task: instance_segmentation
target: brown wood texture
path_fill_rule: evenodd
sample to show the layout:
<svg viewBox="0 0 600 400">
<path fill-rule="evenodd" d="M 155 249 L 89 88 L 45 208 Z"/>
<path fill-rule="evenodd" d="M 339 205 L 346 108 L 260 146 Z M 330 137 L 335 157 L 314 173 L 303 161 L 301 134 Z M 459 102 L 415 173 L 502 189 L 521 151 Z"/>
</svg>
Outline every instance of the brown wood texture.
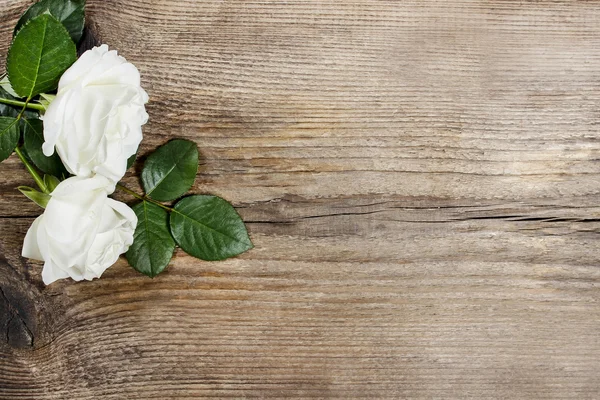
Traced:
<svg viewBox="0 0 600 400">
<path fill-rule="evenodd" d="M 61 281 L 46 288 L 41 282 L 41 264 L 19 257 L 24 235 L 39 210 L 18 194 L 15 187 L 32 181 L 14 156 L 0 165 L 0 399 L 121 399 L 246 398 L 447 398 L 465 399 L 600 398 L 600 83 L 600 1 L 516 0 L 397 1 L 355 0 L 342 1 L 88 0 L 88 43 L 107 43 L 138 66 L 151 98 L 142 155 L 175 136 L 196 141 L 203 161 L 193 190 L 220 195 L 232 201 L 247 222 L 256 249 L 236 259 L 217 263 L 200 262 L 178 250 L 166 273 L 152 280 L 134 272 L 123 260 L 94 282 Z M 4 65 L 12 28 L 30 0 L 0 0 L 0 65 Z M 124 180 L 131 187 L 138 187 L 139 169 Z"/>
</svg>

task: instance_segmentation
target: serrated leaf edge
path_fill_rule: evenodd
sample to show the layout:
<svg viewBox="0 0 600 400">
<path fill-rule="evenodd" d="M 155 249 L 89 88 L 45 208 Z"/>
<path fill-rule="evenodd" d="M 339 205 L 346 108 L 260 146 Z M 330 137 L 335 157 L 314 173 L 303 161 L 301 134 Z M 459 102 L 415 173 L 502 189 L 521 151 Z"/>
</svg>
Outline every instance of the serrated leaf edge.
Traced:
<svg viewBox="0 0 600 400">
<path fill-rule="evenodd" d="M 6 61 L 6 74 L 8 77 L 9 82 L 12 82 L 10 74 L 8 70 L 8 65 L 12 57 L 12 51 L 14 42 L 18 36 L 19 33 L 33 21 L 46 15 L 58 22 L 60 26 L 64 31 L 73 45 L 75 50 L 75 55 L 77 59 L 77 48 L 71 37 L 69 33 L 62 23 L 55 17 L 51 14 L 41 14 L 33 18 L 28 20 L 19 30 L 13 37 L 7 54 Z M 32 94 L 27 95 L 20 98 L 31 98 Z M 36 81 L 32 87 L 32 93 L 34 89 Z M 37 70 L 39 73 L 39 63 Z M 44 41 L 45 39 L 45 32 L 44 34 Z M 40 59 L 41 61 L 41 54 Z"/>
<path fill-rule="evenodd" d="M 128 262 L 134 270 L 153 279 L 161 273 L 165 271 L 169 265 L 172 258 L 172 253 L 169 261 L 165 266 L 160 272 L 154 273 L 151 258 L 150 261 L 150 274 L 147 274 L 141 271 L 134 266 L 132 264 L 126 254 L 126 257 Z M 150 204 L 150 202 L 143 200 L 143 201 L 133 206 L 134 207 L 141 205 L 143 206 L 143 211 L 144 215 L 143 222 L 145 229 L 144 234 L 148 242 L 148 234 L 150 230 L 148 228 L 148 224 L 147 209 L 146 204 Z M 173 252 L 178 244 L 177 243 L 170 231 L 168 223 L 166 229 L 173 242 L 174 246 L 173 247 Z M 167 215 L 168 218 L 168 212 Z"/>
<path fill-rule="evenodd" d="M 224 236 L 239 243 L 245 244 L 249 246 L 244 252 L 253 249 L 254 245 L 251 239 L 245 223 L 244 222 L 241 216 L 229 201 L 219 196 L 213 195 L 203 195 L 195 194 L 190 196 L 187 196 L 179 200 L 179 201 L 196 196 L 205 196 L 217 198 L 225 202 L 230 205 L 233 210 L 241 220 L 245 230 L 248 241 L 241 241 L 217 230 L 196 220 L 195 220 L 184 214 L 176 210 L 177 203 L 173 208 L 171 213 L 176 213 L 183 216 L 188 219 L 213 231 L 218 233 L 222 236 Z M 177 238 L 173 235 L 171 230 L 171 234 L 178 246 L 183 249 Z M 172 231 L 171 219 L 169 219 L 169 227 Z"/>
<path fill-rule="evenodd" d="M 181 157 L 182 159 L 190 150 L 195 149 L 199 159 L 199 154 L 197 144 L 191 140 L 185 139 L 174 139 L 164 144 L 151 153 L 149 157 L 162 147 L 165 146 L 174 141 L 181 141 L 190 143 L 194 147 L 190 147 Z M 148 192 L 145 194 L 151 198 L 152 198 L 151 194 L 168 176 L 175 168 L 175 164 L 156 185 Z M 171 201 L 182 200 L 186 194 L 185 191 L 184 193 L 171 199 L 165 201 Z M 195 172 L 194 177 L 195 181 L 199 168 L 199 163 L 197 163 Z M 144 187 L 145 192 L 146 188 L 142 180 L 142 184 Z M 159 201 L 164 201 L 166 200 L 161 200 L 153 199 Z M 191 185 L 193 187 L 193 181 Z"/>
<path fill-rule="evenodd" d="M 49 9 L 46 9 L 46 12 L 39 14 L 35 17 L 29 19 L 17 30 L 13 31 L 13 40 L 24 27 L 33 19 L 45 14 L 48 14 L 54 18 L 66 29 L 63 23 L 51 13 Z M 68 31 L 67 32 L 69 36 L 76 46 L 81 41 L 83 34 L 85 30 L 85 13 L 87 4 L 87 0 L 71 0 L 74 1 L 81 1 L 83 4 L 82 10 L 84 15 L 84 23 L 82 27 L 81 32 L 79 32 L 79 38 L 78 42 L 75 42 Z M 28 13 L 31 8 L 37 4 L 37 2 L 31 5 L 21 16 L 17 22 L 17 26 L 21 19 Z M 11 46 L 12 48 L 12 41 Z"/>
</svg>

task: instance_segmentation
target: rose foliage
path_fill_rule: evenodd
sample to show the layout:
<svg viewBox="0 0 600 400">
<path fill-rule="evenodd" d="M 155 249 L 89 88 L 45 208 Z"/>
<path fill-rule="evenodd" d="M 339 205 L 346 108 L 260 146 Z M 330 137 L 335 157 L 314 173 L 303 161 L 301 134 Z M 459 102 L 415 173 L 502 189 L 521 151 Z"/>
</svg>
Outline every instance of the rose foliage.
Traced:
<svg viewBox="0 0 600 400">
<path fill-rule="evenodd" d="M 0 78 L 0 162 L 15 153 L 32 177 L 37 187 L 20 186 L 20 192 L 45 210 L 33 223 L 26 234 L 22 256 L 44 262 L 42 277 L 45 285 L 67 277 L 77 281 L 98 278 L 124 254 L 132 268 L 152 278 L 166 269 L 177 246 L 194 257 L 209 261 L 221 260 L 239 255 L 253 247 L 242 219 L 231 204 L 219 197 L 208 195 L 186 195 L 193 186 L 198 169 L 199 155 L 196 144 L 190 140 L 173 139 L 148 154 L 141 170 L 141 184 L 145 193 L 139 194 L 119 183 L 134 164 L 142 138 L 142 127 L 149 119 L 145 106 L 149 101 L 138 69 L 106 44 L 85 51 L 77 59 L 77 46 L 84 33 L 85 0 L 41 0 L 30 7 L 18 21 L 6 60 L 6 74 Z M 136 199 L 131 206 L 110 197 L 117 188 Z"/>
</svg>

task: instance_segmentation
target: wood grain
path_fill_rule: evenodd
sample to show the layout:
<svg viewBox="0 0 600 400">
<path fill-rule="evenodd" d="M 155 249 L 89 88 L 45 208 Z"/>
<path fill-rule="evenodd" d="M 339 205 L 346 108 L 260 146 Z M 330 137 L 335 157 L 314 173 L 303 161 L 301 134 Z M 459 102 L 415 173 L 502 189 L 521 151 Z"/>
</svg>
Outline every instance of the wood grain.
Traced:
<svg viewBox="0 0 600 400">
<path fill-rule="evenodd" d="M 88 43 L 107 43 L 138 66 L 151 99 L 142 153 L 147 153 L 173 136 L 196 141 L 203 160 L 194 191 L 221 195 L 233 202 L 248 224 L 256 249 L 236 259 L 218 263 L 199 262 L 178 251 L 166 273 L 151 281 L 120 261 L 98 281 L 82 283 L 63 281 L 44 288 L 39 264 L 19 257 L 23 237 L 39 210 L 20 196 L 15 187 L 30 180 L 15 157 L 0 164 L 0 334 L 0 399 L 108 399 L 261 398 L 523 398 L 600 399 L 600 258 L 598 250 L 600 222 L 600 1 L 444 1 L 326 0 L 300 1 L 88 0 Z M 3 66 L 12 28 L 30 0 L 0 0 L 0 62 Z M 139 168 L 124 179 L 129 187 L 138 187 Z"/>
</svg>

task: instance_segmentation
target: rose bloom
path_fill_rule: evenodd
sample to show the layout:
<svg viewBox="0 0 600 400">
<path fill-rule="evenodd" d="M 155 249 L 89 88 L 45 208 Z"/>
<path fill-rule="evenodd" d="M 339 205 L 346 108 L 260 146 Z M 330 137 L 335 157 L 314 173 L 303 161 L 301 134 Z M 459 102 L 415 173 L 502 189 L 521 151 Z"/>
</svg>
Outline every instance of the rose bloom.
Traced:
<svg viewBox="0 0 600 400">
<path fill-rule="evenodd" d="M 97 175 L 91 178 L 72 177 L 60 183 L 53 192 L 44 213 L 34 221 L 25 238 L 22 256 L 45 262 L 42 274 L 43 281 L 47 285 L 59 279 L 70 277 L 77 281 L 100 277 L 105 270 L 116 262 L 120 254 L 125 253 L 133 242 L 134 231 L 137 223 L 137 218 L 133 210 L 126 205 L 108 197 L 108 193 L 114 190 L 113 184 L 104 177 Z"/>
<path fill-rule="evenodd" d="M 43 117 L 45 142 L 42 148 L 45 156 L 51 156 L 55 148 L 68 171 L 74 175 L 88 177 L 94 174 L 101 174 L 116 183 L 125 175 L 128 158 L 135 154 L 142 139 L 142 126 L 149 119 L 144 106 L 148 101 L 148 95 L 140 86 L 140 74 L 136 67 L 128 62 L 115 51 L 109 51 L 106 44 L 87 51 L 66 71 L 60 79 L 57 96 L 51 103 Z"/>
</svg>

